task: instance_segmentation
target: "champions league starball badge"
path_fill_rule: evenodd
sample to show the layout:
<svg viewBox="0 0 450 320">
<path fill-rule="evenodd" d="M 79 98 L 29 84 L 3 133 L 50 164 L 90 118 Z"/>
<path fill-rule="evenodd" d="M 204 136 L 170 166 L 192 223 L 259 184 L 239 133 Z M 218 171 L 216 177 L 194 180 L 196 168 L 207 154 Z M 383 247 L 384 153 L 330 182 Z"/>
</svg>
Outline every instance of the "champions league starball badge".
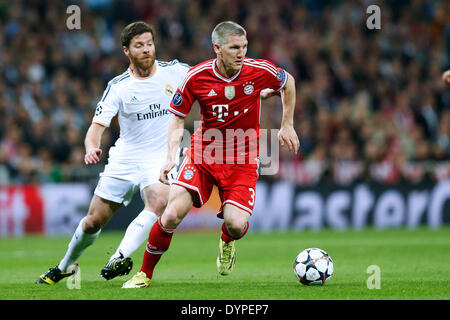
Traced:
<svg viewBox="0 0 450 320">
<path fill-rule="evenodd" d="M 284 78 L 284 72 L 282 70 L 278 70 L 276 74 L 276 78 L 278 81 L 282 81 Z"/>
<path fill-rule="evenodd" d="M 102 106 L 98 104 L 96 109 L 95 112 L 95 116 L 99 116 L 102 112 Z"/>
<path fill-rule="evenodd" d="M 172 102 L 174 106 L 178 106 L 182 104 L 183 99 L 180 93 L 178 92 L 177 91 L 173 97 Z"/>
</svg>

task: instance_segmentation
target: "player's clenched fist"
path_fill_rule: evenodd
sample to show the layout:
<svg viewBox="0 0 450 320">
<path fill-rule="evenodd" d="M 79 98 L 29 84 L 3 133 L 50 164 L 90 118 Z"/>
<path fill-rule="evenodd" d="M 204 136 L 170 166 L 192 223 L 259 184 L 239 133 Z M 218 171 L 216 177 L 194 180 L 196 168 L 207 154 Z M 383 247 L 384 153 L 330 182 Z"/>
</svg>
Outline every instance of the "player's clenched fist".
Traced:
<svg viewBox="0 0 450 320">
<path fill-rule="evenodd" d="M 160 171 L 160 181 L 165 184 L 169 185 L 169 181 L 167 177 L 168 173 L 174 168 L 175 164 L 175 162 L 168 160 L 163 166 Z"/>
<path fill-rule="evenodd" d="M 102 150 L 98 148 L 90 148 L 86 153 L 84 159 L 86 165 L 99 163 L 98 162 L 100 161 L 100 157 L 102 153 Z"/>
<path fill-rule="evenodd" d="M 444 72 L 442 76 L 442 80 L 446 83 L 449 83 L 450 85 L 450 70 L 448 70 Z"/>
<path fill-rule="evenodd" d="M 281 145 L 282 146 L 287 146 L 290 152 L 297 154 L 298 148 L 299 150 L 300 144 L 299 139 L 293 127 L 291 126 L 283 126 L 285 127 L 281 127 L 280 131 L 278 133 L 278 138 Z"/>
</svg>

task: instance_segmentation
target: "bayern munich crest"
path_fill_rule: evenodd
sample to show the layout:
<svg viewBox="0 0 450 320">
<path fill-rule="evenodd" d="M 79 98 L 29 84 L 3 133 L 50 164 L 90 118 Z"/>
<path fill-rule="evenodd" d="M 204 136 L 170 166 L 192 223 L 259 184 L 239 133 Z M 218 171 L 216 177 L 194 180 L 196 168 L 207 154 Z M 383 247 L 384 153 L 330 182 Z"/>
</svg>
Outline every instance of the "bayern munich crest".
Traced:
<svg viewBox="0 0 450 320">
<path fill-rule="evenodd" d="M 244 93 L 247 95 L 249 95 L 253 93 L 254 91 L 254 82 L 249 81 L 243 84 L 244 88 Z"/>
<path fill-rule="evenodd" d="M 183 178 L 186 180 L 190 180 L 194 177 L 195 169 L 194 169 L 190 167 L 186 168 L 186 169 L 183 174 Z"/>
</svg>

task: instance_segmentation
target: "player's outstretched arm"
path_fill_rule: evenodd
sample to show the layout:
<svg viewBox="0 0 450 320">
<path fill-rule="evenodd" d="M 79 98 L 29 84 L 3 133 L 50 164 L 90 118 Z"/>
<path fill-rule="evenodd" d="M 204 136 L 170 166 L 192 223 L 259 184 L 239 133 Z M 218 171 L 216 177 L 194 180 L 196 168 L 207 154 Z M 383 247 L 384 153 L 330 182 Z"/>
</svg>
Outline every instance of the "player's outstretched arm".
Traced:
<svg viewBox="0 0 450 320">
<path fill-rule="evenodd" d="M 442 81 L 443 79 L 444 83 L 446 83 L 450 84 L 450 70 L 448 70 L 444 72 L 442 76 Z"/>
<path fill-rule="evenodd" d="M 92 123 L 87 132 L 85 139 L 85 147 L 86 153 L 84 159 L 86 165 L 99 163 L 102 152 L 100 148 L 101 140 L 102 135 L 105 129 L 105 127 L 101 125 L 96 123 Z"/>
<path fill-rule="evenodd" d="M 160 174 L 160 181 L 166 184 L 170 184 L 167 178 L 167 175 L 171 169 L 175 166 L 176 162 L 177 154 L 178 147 L 179 147 L 182 140 L 185 123 L 185 118 L 180 117 L 176 115 L 174 115 L 169 127 L 168 142 L 168 151 L 167 158 L 166 162 L 161 169 Z"/>
<path fill-rule="evenodd" d="M 288 78 L 286 83 L 284 87 L 281 91 L 281 96 L 283 108 L 282 122 L 278 136 L 279 141 L 282 146 L 286 145 L 290 151 L 296 154 L 300 146 L 299 139 L 293 125 L 296 94 L 295 87 L 295 82 L 294 78 L 290 74 L 286 72 Z"/>
</svg>

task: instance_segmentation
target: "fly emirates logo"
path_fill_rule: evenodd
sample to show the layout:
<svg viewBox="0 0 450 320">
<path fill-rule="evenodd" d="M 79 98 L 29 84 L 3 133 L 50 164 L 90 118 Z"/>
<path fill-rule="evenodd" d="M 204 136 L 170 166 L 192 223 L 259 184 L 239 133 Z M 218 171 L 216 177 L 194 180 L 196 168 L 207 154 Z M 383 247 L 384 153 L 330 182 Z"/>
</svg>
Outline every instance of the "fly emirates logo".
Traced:
<svg viewBox="0 0 450 320">
<path fill-rule="evenodd" d="M 146 113 L 138 113 L 136 114 L 137 118 L 138 121 L 143 120 L 153 119 L 159 117 L 166 116 L 164 115 L 169 115 L 169 113 L 167 109 L 161 109 L 161 105 L 159 104 L 152 104 L 148 106 L 150 111 Z"/>
</svg>

